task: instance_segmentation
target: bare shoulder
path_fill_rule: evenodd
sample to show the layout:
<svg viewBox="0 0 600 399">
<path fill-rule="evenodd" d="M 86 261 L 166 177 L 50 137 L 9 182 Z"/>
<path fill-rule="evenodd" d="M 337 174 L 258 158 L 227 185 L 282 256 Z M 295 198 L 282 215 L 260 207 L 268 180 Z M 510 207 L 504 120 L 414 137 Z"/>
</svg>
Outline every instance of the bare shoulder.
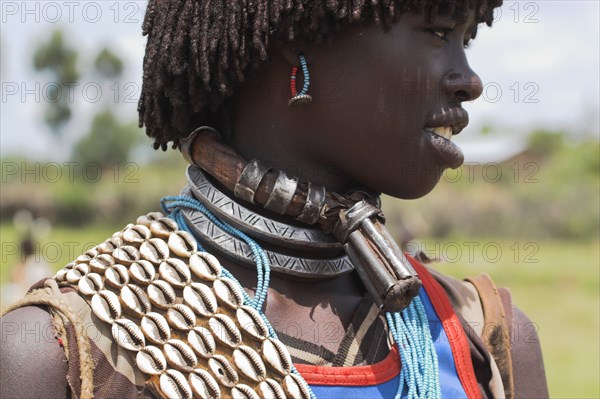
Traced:
<svg viewBox="0 0 600 399">
<path fill-rule="evenodd" d="M 519 309 L 513 306 L 512 347 L 512 358 L 515 388 L 515 398 L 549 398 L 543 359 L 538 333 L 538 325 L 533 322 Z"/>
<path fill-rule="evenodd" d="M 1 337 L 0 354 L 0 398 L 66 398 L 70 396 L 66 381 L 67 371 L 67 361 L 63 350 L 59 345 L 55 337 L 55 332 L 50 315 L 44 308 L 35 306 L 28 306 L 13 311 L 0 318 Z"/>
</svg>

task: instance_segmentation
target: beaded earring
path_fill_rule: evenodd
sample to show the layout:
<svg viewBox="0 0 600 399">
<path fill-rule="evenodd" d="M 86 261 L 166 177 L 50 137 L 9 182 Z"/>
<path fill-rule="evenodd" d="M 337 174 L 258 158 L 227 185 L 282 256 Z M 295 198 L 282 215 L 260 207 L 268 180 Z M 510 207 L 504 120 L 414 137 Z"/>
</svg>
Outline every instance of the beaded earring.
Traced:
<svg viewBox="0 0 600 399">
<path fill-rule="evenodd" d="M 292 96 L 289 101 L 289 106 L 297 106 L 305 104 L 308 104 L 312 102 L 312 97 L 307 93 L 310 85 L 310 78 L 306 61 L 304 55 L 300 54 L 299 58 L 302 69 L 303 75 L 303 86 L 302 90 L 298 94 L 296 87 L 296 79 L 297 75 L 298 67 L 293 67 L 290 80 L 290 88 Z"/>
</svg>

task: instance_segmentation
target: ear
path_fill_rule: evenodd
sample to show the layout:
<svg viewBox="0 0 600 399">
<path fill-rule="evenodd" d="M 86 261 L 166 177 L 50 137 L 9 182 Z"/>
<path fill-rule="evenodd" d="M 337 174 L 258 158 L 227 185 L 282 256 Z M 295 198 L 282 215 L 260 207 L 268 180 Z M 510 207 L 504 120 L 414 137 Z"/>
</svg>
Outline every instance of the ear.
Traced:
<svg viewBox="0 0 600 399">
<path fill-rule="evenodd" d="M 310 64 L 310 53 L 307 44 L 303 41 L 295 41 L 290 43 L 278 44 L 274 44 L 274 50 L 292 67 L 300 67 L 300 61 L 299 57 L 302 53 L 305 57 L 306 61 Z"/>
</svg>

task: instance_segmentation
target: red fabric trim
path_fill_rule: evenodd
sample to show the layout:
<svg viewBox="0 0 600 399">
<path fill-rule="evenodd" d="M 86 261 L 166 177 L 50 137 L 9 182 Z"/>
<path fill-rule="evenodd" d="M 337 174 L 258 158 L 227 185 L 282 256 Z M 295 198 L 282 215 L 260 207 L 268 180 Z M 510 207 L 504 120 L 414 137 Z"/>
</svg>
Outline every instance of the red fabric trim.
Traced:
<svg viewBox="0 0 600 399">
<path fill-rule="evenodd" d="M 444 290 L 423 265 L 411 257 L 407 257 L 417 272 L 431 301 L 435 311 L 441 321 L 449 341 L 458 375 L 459 379 L 468 398 L 473 399 L 481 399 L 482 396 L 476 379 L 466 335 L 457 316 L 456 315 Z"/>
<path fill-rule="evenodd" d="M 295 364 L 296 368 L 308 384 L 315 385 L 360 386 L 368 386 L 381 384 L 391 380 L 399 375 L 401 366 L 397 348 L 395 345 L 385 359 L 372 365 L 364 366 L 337 367 L 325 366 L 318 366 L 302 364 Z"/>
</svg>

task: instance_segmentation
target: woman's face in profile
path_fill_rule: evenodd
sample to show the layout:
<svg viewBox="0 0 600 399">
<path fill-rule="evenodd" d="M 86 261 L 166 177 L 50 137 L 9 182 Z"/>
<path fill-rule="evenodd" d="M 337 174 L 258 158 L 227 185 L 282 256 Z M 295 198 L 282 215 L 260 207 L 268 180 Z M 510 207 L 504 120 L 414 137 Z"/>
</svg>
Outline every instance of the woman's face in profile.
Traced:
<svg viewBox="0 0 600 399">
<path fill-rule="evenodd" d="M 436 185 L 445 169 L 459 167 L 463 161 L 462 152 L 449 139 L 460 132 L 468 123 L 468 116 L 460 102 L 474 100 L 481 94 L 482 84 L 479 77 L 469 68 L 464 47 L 470 41 L 474 27 L 474 11 L 465 22 L 458 23 L 450 17 L 434 17 L 430 22 L 422 15 L 406 14 L 386 32 L 374 24 L 352 26 L 335 35 L 331 43 L 318 45 L 308 52 L 311 80 L 317 87 L 327 89 L 317 91 L 316 100 L 302 115 L 306 124 L 318 128 L 305 130 L 302 147 L 314 160 L 331 166 L 348 179 L 393 196 L 403 198 L 415 198 L 425 195 Z"/>
</svg>

